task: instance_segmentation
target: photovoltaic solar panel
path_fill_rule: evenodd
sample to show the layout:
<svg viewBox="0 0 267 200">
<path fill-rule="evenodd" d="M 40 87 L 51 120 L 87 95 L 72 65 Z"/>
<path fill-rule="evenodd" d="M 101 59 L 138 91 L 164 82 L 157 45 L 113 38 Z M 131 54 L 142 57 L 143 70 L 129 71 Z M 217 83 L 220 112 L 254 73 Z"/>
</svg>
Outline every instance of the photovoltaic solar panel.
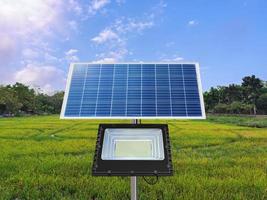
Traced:
<svg viewBox="0 0 267 200">
<path fill-rule="evenodd" d="M 143 63 L 145 64 L 135 63 L 101 64 L 92 63 L 71 64 L 61 114 L 61 118 L 197 118 L 205 118 L 205 115 L 198 63 Z"/>
</svg>

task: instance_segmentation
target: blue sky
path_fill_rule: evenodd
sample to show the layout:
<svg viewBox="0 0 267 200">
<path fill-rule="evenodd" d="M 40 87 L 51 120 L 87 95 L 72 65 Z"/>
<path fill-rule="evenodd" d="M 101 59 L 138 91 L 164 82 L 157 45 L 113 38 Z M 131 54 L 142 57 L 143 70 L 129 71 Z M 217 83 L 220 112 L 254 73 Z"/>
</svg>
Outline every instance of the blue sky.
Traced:
<svg viewBox="0 0 267 200">
<path fill-rule="evenodd" d="M 64 89 L 69 62 L 89 62 L 96 61 L 100 62 L 165 61 L 196 61 L 200 63 L 204 90 L 208 89 L 212 86 L 240 83 L 242 77 L 253 74 L 267 81 L 267 0 L 236 0 L 214 1 L 197 0 L 193 1 L 161 0 L 144 0 L 140 1 L 126 0 L 64 0 L 0 0 L 0 84 L 13 83 L 17 81 L 36 87 L 40 87 L 45 92 L 50 93 L 55 90 Z"/>
</svg>

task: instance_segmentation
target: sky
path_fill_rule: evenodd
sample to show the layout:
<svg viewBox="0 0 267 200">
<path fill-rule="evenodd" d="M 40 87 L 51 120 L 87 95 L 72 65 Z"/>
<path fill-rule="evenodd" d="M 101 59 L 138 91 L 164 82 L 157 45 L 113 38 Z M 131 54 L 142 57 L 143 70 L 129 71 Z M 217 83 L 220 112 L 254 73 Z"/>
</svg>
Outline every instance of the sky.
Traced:
<svg viewBox="0 0 267 200">
<path fill-rule="evenodd" d="M 174 0 L 58 0 L 0 0 L 0 84 L 12 84 L 16 82 L 20 82 L 49 94 L 65 88 L 68 70 L 70 62 L 188 62 L 192 61 L 200 63 L 202 83 L 204 90 L 221 85 L 227 85 L 231 83 L 241 83 L 241 79 L 245 76 L 254 74 L 263 80 L 267 80 L 267 0 L 226 0 L 222 1 L 204 0 L 187 0 L 182 1 Z"/>
</svg>

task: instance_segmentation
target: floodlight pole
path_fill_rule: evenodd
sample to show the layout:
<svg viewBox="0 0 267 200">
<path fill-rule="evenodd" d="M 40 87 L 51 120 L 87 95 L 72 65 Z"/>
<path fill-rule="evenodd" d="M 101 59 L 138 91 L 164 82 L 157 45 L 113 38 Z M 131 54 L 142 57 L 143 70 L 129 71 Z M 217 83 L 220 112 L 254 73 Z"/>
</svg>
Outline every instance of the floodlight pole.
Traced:
<svg viewBox="0 0 267 200">
<path fill-rule="evenodd" d="M 131 200 L 136 200 L 138 199 L 137 194 L 137 177 L 135 176 L 131 176 Z M 141 120 L 139 119 L 133 119 L 132 122 L 134 124 L 141 124 Z"/>
<path fill-rule="evenodd" d="M 131 176 L 131 200 L 137 200 L 137 177 L 135 176 Z"/>
</svg>

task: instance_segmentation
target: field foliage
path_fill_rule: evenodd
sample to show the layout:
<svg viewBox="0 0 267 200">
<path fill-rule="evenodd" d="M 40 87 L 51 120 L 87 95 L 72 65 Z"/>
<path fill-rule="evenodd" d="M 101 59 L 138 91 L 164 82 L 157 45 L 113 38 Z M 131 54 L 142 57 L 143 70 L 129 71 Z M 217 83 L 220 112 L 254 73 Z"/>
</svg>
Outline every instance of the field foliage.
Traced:
<svg viewBox="0 0 267 200">
<path fill-rule="evenodd" d="M 91 177 L 91 167 L 94 153 L 97 130 L 99 122 L 114 123 L 115 121 L 71 120 L 59 120 L 57 116 L 47 116 L 43 117 L 5 118 L 0 119 L 0 199 L 70 199 L 125 200 L 129 199 L 130 189 L 130 177 Z M 173 177 L 161 177 L 156 185 L 150 186 L 140 177 L 138 182 L 139 196 L 140 200 L 151 200 L 162 199 L 166 200 L 191 199 L 218 199 L 222 200 L 239 199 L 256 199 L 263 200 L 267 199 L 267 129 L 215 123 L 216 120 L 209 119 L 204 121 L 182 121 L 178 120 L 160 121 L 143 121 L 143 123 L 169 123 L 173 162 L 175 173 Z M 116 121 L 120 123 L 130 123 L 130 121 Z"/>
<path fill-rule="evenodd" d="M 267 116 L 263 116 L 259 115 L 255 116 L 245 116 L 223 115 L 209 115 L 208 120 L 208 121 L 213 122 L 227 124 L 232 124 L 242 126 L 260 128 L 267 128 Z"/>
</svg>

